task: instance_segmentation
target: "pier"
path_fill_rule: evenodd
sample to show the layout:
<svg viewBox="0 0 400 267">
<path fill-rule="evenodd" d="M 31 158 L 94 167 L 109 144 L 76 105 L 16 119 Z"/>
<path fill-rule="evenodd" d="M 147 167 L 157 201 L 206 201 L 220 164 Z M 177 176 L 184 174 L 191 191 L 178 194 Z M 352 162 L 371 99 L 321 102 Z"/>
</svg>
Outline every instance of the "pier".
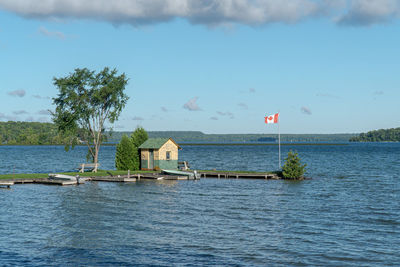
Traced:
<svg viewBox="0 0 400 267">
<path fill-rule="evenodd" d="M 225 179 L 270 179 L 277 180 L 282 178 L 277 173 L 246 172 L 224 171 L 198 171 L 197 174 L 198 174 L 197 178 L 193 176 L 177 175 L 166 174 L 158 172 L 150 173 L 139 173 L 123 175 L 116 175 L 84 177 L 80 177 L 76 180 L 63 180 L 51 178 L 19 178 L 0 180 L 0 188 L 9 188 L 13 185 L 18 184 L 35 184 L 56 185 L 63 186 L 84 184 L 86 181 L 101 182 L 128 183 L 137 182 L 143 180 L 192 180 L 204 178 Z"/>
<path fill-rule="evenodd" d="M 282 178 L 277 175 L 279 174 L 271 173 L 259 173 L 253 172 L 255 173 L 244 172 L 214 171 L 197 171 L 200 176 L 200 178 L 208 178 L 229 179 L 273 179 L 275 180 L 280 179 Z"/>
</svg>

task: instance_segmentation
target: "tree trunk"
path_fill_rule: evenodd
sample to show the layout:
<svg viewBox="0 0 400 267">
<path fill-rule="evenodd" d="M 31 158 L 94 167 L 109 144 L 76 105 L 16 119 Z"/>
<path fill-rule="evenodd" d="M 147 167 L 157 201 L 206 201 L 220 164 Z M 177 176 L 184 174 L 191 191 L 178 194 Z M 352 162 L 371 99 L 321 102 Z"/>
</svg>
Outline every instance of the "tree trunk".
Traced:
<svg viewBox="0 0 400 267">
<path fill-rule="evenodd" d="M 95 144 L 95 153 L 93 161 L 95 162 L 93 162 L 95 165 L 95 169 L 92 171 L 97 172 L 98 157 L 99 151 L 99 145 L 97 144 Z"/>
</svg>

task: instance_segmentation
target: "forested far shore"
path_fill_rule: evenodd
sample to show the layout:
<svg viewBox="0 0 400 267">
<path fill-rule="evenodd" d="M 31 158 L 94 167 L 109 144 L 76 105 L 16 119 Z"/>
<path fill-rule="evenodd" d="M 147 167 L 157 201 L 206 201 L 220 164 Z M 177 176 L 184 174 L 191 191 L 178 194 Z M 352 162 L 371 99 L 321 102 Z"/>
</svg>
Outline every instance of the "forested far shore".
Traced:
<svg viewBox="0 0 400 267">
<path fill-rule="evenodd" d="M 383 129 L 370 131 L 366 133 L 362 133 L 357 136 L 350 138 L 350 142 L 400 142 L 400 126 L 399 128 Z"/>
<path fill-rule="evenodd" d="M 56 125 L 52 123 L 28 122 L 18 122 L 10 121 L 8 122 L 0 122 L 0 144 L 5 145 L 63 145 L 68 139 L 59 134 Z M 277 142 L 278 138 L 277 134 L 206 134 L 200 131 L 148 131 L 149 138 L 167 138 L 172 137 L 177 143 L 256 143 Z M 322 142 L 348 142 L 349 138 L 356 137 L 357 134 L 281 134 L 281 142 L 307 142 L 311 143 Z M 128 131 L 125 132 L 107 132 L 106 134 L 108 143 L 119 143 L 123 134 L 130 136 L 132 132 Z"/>
<path fill-rule="evenodd" d="M 278 133 L 272 134 L 206 134 L 200 131 L 148 131 L 149 138 L 167 138 L 172 137 L 177 143 L 265 143 L 278 142 Z M 350 138 L 355 136 L 358 134 L 281 134 L 281 142 L 303 142 L 314 143 L 323 142 L 330 143 L 335 142 L 339 143 L 344 142 L 348 142 Z M 110 143 L 119 142 L 123 134 L 130 135 L 132 132 L 114 132 L 108 140 Z"/>
<path fill-rule="evenodd" d="M 0 144 L 7 145 L 60 145 L 65 143 L 66 139 L 59 134 L 56 126 L 52 123 L 30 122 L 21 122 L 10 121 L 6 122 L 0 122 Z"/>
</svg>

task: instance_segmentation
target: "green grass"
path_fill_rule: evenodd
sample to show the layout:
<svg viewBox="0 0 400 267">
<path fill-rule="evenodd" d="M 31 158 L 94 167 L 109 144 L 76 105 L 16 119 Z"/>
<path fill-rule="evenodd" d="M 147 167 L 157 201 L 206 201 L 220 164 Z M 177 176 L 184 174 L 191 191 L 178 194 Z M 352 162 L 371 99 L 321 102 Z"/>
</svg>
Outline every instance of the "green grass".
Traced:
<svg viewBox="0 0 400 267">
<path fill-rule="evenodd" d="M 107 176 L 111 175 L 109 174 L 110 172 L 113 176 L 122 175 L 127 175 L 127 171 L 122 171 L 110 170 L 112 171 L 104 170 L 98 170 L 98 173 L 90 172 L 81 173 L 77 172 L 66 172 L 60 173 L 58 174 L 62 174 L 74 176 L 78 175 L 81 177 L 88 177 L 103 176 Z M 30 174 L 6 174 L 0 175 L 0 180 L 11 179 L 33 179 L 44 178 L 48 178 L 48 173 L 32 173 Z M 147 173 L 153 173 L 156 171 L 131 171 L 130 174 Z"/>
</svg>

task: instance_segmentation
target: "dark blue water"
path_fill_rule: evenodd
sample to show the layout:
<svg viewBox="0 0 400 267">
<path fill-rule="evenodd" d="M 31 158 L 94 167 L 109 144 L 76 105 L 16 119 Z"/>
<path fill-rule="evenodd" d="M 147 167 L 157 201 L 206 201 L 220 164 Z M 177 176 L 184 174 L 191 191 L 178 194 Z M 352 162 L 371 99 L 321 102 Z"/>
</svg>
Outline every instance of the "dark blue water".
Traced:
<svg viewBox="0 0 400 267">
<path fill-rule="evenodd" d="M 351 144 L 347 146 L 302 146 L 282 147 L 282 154 L 286 155 L 289 149 L 295 149 L 308 167 L 307 175 L 314 179 L 298 182 L 263 180 L 245 180 L 203 179 L 199 181 L 139 182 L 132 184 L 99 183 L 91 182 L 81 186 L 61 187 L 38 185 L 16 185 L 10 190 L 0 190 L 0 265 L 37 266 L 49 265 L 62 266 L 159 265 L 163 266 L 180 265 L 184 266 L 219 265 L 246 266 L 266 265 L 297 266 L 400 266 L 400 144 Z M 212 147 L 186 146 L 180 152 L 180 160 L 188 160 L 193 168 L 204 169 L 269 170 L 277 168 L 277 146 L 242 146 Z M 0 147 L 0 172 L 44 172 L 63 171 L 72 169 L 85 158 L 86 151 L 82 147 L 64 154 L 62 147 Z M 103 168 L 113 168 L 114 147 L 102 147 L 101 161 Z"/>
</svg>

